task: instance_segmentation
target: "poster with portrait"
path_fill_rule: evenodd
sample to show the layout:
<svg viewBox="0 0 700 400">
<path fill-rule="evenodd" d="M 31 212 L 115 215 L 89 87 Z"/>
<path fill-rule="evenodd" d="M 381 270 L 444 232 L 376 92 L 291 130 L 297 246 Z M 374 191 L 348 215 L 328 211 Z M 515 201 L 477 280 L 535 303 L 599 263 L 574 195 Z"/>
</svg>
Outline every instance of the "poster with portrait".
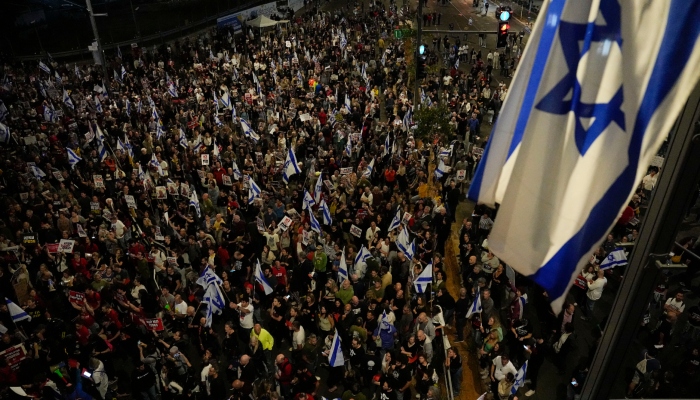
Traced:
<svg viewBox="0 0 700 400">
<path fill-rule="evenodd" d="M 232 186 L 232 182 L 231 177 L 227 175 L 223 175 L 222 177 L 222 181 L 223 185 L 228 186 Z"/>
<path fill-rule="evenodd" d="M 179 194 L 177 184 L 174 182 L 167 182 L 166 185 L 168 194 L 172 196 L 176 196 Z"/>
<path fill-rule="evenodd" d="M 190 194 L 189 185 L 185 183 L 184 183 L 180 185 L 180 195 L 184 197 L 188 197 L 189 199 Z"/>
<path fill-rule="evenodd" d="M 128 208 L 134 209 L 138 208 L 137 207 L 134 197 L 131 195 L 126 195 L 124 196 L 125 200 L 126 204 L 127 204 Z"/>
<path fill-rule="evenodd" d="M 353 224 L 351 227 L 350 232 L 352 235 L 358 238 L 360 238 L 362 234 L 362 229 Z"/>
<path fill-rule="evenodd" d="M 464 181 L 466 178 L 466 170 L 458 170 L 456 173 L 456 177 L 457 181 Z"/>
<path fill-rule="evenodd" d="M 75 246 L 75 241 L 70 239 L 61 239 L 59 243 L 59 252 L 66 253 L 64 254 L 69 254 L 73 252 L 74 244 Z"/>
<path fill-rule="evenodd" d="M 210 161 L 210 155 L 205 153 L 206 154 L 201 154 L 201 161 L 202 165 L 209 165 Z"/>
<path fill-rule="evenodd" d="M 164 200 L 167 199 L 167 188 L 164 186 L 157 186 L 156 189 L 156 198 L 160 200 Z"/>
<path fill-rule="evenodd" d="M 95 188 L 105 188 L 103 177 L 100 175 L 93 175 L 93 180 Z"/>
</svg>

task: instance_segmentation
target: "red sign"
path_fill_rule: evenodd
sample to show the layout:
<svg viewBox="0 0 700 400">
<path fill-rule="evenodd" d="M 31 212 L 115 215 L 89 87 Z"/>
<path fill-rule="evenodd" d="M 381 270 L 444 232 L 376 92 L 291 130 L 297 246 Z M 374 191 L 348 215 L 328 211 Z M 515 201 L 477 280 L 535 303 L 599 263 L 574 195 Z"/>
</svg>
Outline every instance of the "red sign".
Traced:
<svg viewBox="0 0 700 400">
<path fill-rule="evenodd" d="M 73 291 L 69 291 L 69 301 L 73 304 L 74 304 L 82 306 L 84 304 L 85 300 L 85 294 L 81 292 Z"/>
<path fill-rule="evenodd" d="M 58 253 L 59 243 L 53 243 L 51 244 L 46 244 L 47 251 L 52 254 Z"/>
<path fill-rule="evenodd" d="M 27 356 L 26 351 L 22 343 L 17 345 L 13 346 L 4 351 L 0 352 L 0 357 L 4 358 L 9 366 L 15 371 L 19 369 L 21 363 Z"/>
<path fill-rule="evenodd" d="M 163 323 L 161 318 L 141 318 L 139 322 L 149 330 L 153 331 L 157 331 L 159 332 L 164 330 L 164 328 Z"/>
</svg>

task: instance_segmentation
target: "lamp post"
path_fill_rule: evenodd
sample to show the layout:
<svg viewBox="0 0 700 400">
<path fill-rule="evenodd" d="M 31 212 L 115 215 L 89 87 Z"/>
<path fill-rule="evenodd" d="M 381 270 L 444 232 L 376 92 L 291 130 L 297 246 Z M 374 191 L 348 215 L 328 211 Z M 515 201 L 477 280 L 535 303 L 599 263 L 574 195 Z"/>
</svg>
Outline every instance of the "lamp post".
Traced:
<svg viewBox="0 0 700 400">
<path fill-rule="evenodd" d="M 103 77 L 107 80 L 107 68 L 105 60 L 104 54 L 95 19 L 95 15 L 92 7 L 91 0 L 86 0 L 86 5 L 90 20 L 98 51 L 98 58 L 102 66 L 103 73 Z"/>
</svg>

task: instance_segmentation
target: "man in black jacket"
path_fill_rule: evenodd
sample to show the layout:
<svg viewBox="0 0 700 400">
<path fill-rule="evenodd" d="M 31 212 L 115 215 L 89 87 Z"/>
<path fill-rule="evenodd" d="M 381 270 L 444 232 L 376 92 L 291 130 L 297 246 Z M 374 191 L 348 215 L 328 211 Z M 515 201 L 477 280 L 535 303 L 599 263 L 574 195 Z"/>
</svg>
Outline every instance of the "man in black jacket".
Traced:
<svg viewBox="0 0 700 400">
<path fill-rule="evenodd" d="M 150 368 L 146 368 L 145 363 L 140 363 L 134 371 L 132 380 L 134 392 L 136 392 L 140 394 L 143 399 L 156 400 L 156 377 Z"/>
</svg>

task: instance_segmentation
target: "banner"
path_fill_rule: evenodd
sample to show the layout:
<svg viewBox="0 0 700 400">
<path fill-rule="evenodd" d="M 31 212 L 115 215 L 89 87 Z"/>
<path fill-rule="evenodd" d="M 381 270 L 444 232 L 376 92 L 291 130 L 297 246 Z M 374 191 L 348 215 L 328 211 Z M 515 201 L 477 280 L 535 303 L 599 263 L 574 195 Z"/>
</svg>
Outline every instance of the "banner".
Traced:
<svg viewBox="0 0 700 400">
<path fill-rule="evenodd" d="M 69 302 L 73 304 L 75 304 L 81 306 L 84 304 L 85 298 L 85 294 L 81 292 L 74 291 L 70 290 L 72 291 L 69 291 Z"/>
<path fill-rule="evenodd" d="M 143 326 L 145 326 L 148 330 L 155 331 L 159 332 L 164 330 L 164 328 L 163 323 L 161 318 L 140 318 L 139 323 Z"/>
<path fill-rule="evenodd" d="M 23 344 L 19 344 L 9 348 L 4 351 L 0 352 L 0 356 L 4 358 L 7 363 L 11 368 L 14 372 L 20 368 L 20 364 L 27 356 L 27 354 Z"/>
</svg>

